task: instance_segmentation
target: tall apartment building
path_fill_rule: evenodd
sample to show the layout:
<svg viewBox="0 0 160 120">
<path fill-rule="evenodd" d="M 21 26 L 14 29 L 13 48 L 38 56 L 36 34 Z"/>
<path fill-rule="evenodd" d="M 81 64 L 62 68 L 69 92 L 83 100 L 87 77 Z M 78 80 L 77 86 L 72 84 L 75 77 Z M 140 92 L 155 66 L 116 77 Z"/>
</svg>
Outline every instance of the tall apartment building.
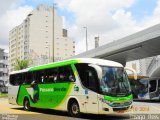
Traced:
<svg viewBox="0 0 160 120">
<path fill-rule="evenodd" d="M 5 52 L 3 51 L 5 50 L 0 48 L 0 79 L 1 83 L 3 81 L 6 85 L 8 81 L 8 54 Z"/>
<path fill-rule="evenodd" d="M 28 59 L 32 61 L 32 65 L 31 63 L 30 66 L 33 66 L 46 63 L 60 60 L 68 58 L 74 55 L 75 53 L 75 43 L 69 38 L 67 34 L 67 30 L 63 29 L 62 21 L 62 17 L 57 15 L 56 10 L 49 6 L 45 5 L 40 5 L 28 15 L 26 19 L 18 26 L 12 29 L 9 33 L 9 71 L 13 71 L 14 69 L 14 65 L 17 59 L 23 60 L 24 59 Z"/>
</svg>

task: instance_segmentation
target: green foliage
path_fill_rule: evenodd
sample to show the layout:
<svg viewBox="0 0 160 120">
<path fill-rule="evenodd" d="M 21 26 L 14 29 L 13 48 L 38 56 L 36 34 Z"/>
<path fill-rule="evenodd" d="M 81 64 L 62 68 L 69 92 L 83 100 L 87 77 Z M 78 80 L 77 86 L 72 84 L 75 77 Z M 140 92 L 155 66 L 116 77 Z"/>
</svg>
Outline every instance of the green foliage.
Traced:
<svg viewBox="0 0 160 120">
<path fill-rule="evenodd" d="M 27 68 L 29 65 L 29 60 L 21 60 L 17 59 L 16 62 L 16 64 L 14 66 L 14 70 L 21 70 Z"/>
<path fill-rule="evenodd" d="M 0 98 L 5 97 L 9 96 L 8 95 L 7 93 L 0 93 Z"/>
</svg>

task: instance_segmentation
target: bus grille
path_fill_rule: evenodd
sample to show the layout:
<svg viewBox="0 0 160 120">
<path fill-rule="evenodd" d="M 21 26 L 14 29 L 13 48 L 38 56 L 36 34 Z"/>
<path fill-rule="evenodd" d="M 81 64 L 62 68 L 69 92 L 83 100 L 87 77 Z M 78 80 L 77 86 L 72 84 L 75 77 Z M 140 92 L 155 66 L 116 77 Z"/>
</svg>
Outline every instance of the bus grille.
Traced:
<svg viewBox="0 0 160 120">
<path fill-rule="evenodd" d="M 113 108 L 113 111 L 117 111 L 128 110 L 129 108 L 130 107 L 126 107 L 124 108 Z"/>
<path fill-rule="evenodd" d="M 125 102 L 123 103 L 112 103 L 112 107 L 118 107 L 127 106 L 131 105 L 132 102 Z"/>
</svg>

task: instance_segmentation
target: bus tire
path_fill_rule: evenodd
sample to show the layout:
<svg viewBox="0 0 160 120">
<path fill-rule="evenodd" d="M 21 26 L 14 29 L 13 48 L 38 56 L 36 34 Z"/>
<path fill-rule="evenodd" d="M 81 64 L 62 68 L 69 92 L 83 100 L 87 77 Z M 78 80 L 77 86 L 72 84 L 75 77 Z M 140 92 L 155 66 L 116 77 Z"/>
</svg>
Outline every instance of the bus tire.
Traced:
<svg viewBox="0 0 160 120">
<path fill-rule="evenodd" d="M 68 107 L 68 112 L 70 116 L 75 117 L 79 117 L 80 115 L 80 110 L 79 105 L 77 101 L 73 99 L 72 98 L 69 102 Z"/>
<path fill-rule="evenodd" d="M 25 98 L 23 104 L 24 110 L 26 111 L 30 111 L 31 110 L 30 103 L 28 98 Z"/>
</svg>

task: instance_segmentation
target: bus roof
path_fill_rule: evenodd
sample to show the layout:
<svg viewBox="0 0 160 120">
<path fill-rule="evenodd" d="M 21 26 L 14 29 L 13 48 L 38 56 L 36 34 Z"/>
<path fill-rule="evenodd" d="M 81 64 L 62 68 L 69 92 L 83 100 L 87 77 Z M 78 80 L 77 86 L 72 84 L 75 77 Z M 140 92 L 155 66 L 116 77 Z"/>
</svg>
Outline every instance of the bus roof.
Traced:
<svg viewBox="0 0 160 120">
<path fill-rule="evenodd" d="M 10 74 L 14 74 L 26 72 L 31 71 L 35 71 L 44 69 L 57 67 L 66 65 L 70 64 L 81 63 L 88 63 L 100 65 L 105 66 L 119 67 L 123 67 L 123 65 L 117 62 L 112 61 L 108 60 L 101 59 L 91 58 L 75 58 L 77 59 L 72 59 L 56 62 L 50 63 L 37 66 L 28 68 L 22 70 L 16 71 L 11 72 Z"/>
</svg>

